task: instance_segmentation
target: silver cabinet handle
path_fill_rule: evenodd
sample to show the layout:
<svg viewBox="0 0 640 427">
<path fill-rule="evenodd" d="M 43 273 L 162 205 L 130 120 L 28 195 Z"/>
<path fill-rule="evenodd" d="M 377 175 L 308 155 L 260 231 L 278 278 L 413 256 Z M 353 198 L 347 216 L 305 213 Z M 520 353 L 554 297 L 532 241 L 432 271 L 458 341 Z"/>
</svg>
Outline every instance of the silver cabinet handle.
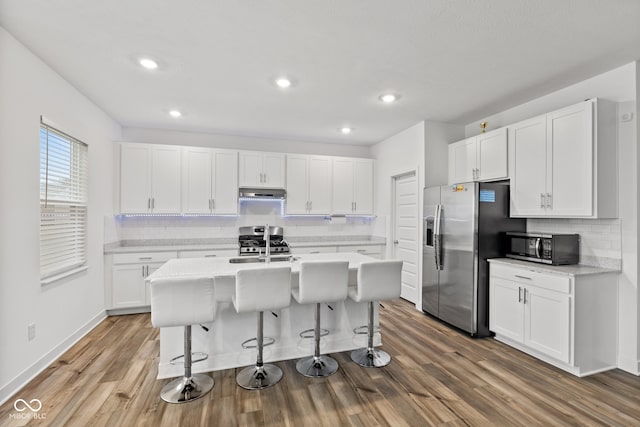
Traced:
<svg viewBox="0 0 640 427">
<path fill-rule="evenodd" d="M 152 257 L 139 257 L 139 260 L 143 261 L 144 260 L 152 260 Z"/>
<path fill-rule="evenodd" d="M 476 169 L 476 179 L 479 179 L 480 177 L 480 170 L 478 169 Z"/>
<path fill-rule="evenodd" d="M 211 206 L 212 210 L 215 209 L 215 200 L 213 197 L 211 200 Z"/>
<path fill-rule="evenodd" d="M 359 249 L 355 251 L 358 253 L 364 253 L 367 251 L 363 249 Z"/>
<path fill-rule="evenodd" d="M 308 253 L 313 254 L 318 254 L 321 252 L 319 251 L 311 251 Z"/>
<path fill-rule="evenodd" d="M 398 240 L 394 240 L 393 242 L 395 245 L 399 244 L 399 241 Z"/>
<path fill-rule="evenodd" d="M 151 208 L 154 209 L 155 209 L 155 198 L 151 198 Z"/>
<path fill-rule="evenodd" d="M 144 279 L 145 275 L 145 267 L 143 264 L 142 269 L 142 270 L 141 274 Z"/>
<path fill-rule="evenodd" d="M 524 304 L 527 304 L 527 289 L 525 288 L 523 288 L 524 292 L 524 296 L 523 301 Z"/>
<path fill-rule="evenodd" d="M 211 210 L 212 209 L 211 204 L 211 199 L 209 199 L 208 203 L 209 201 L 209 209 Z"/>
<path fill-rule="evenodd" d="M 205 257 L 217 257 L 217 255 L 215 254 L 206 254 Z"/>
<path fill-rule="evenodd" d="M 312 201 L 309 201 L 309 211 L 313 210 L 312 209 Z"/>
<path fill-rule="evenodd" d="M 521 279 L 532 280 L 532 278 L 524 276 L 518 275 L 516 275 L 514 276 Z"/>
<path fill-rule="evenodd" d="M 518 301 L 519 303 L 522 302 L 522 287 L 518 287 L 519 292 L 518 295 Z"/>
<path fill-rule="evenodd" d="M 550 193 L 546 193 L 546 207 L 548 208 L 552 208 L 552 195 Z"/>
<path fill-rule="evenodd" d="M 148 209 L 151 209 L 151 198 L 148 198 Z"/>
<path fill-rule="evenodd" d="M 540 208 L 545 208 L 545 197 L 543 193 L 540 193 Z"/>
</svg>

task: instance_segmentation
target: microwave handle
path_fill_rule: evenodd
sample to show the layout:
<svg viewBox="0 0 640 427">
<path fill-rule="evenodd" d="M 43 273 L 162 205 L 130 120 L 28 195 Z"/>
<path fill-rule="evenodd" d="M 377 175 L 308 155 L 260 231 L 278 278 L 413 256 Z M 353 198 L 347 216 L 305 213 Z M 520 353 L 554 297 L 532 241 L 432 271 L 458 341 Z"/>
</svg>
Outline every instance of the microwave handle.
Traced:
<svg viewBox="0 0 640 427">
<path fill-rule="evenodd" d="M 541 238 L 537 238 L 536 241 L 536 256 L 538 259 L 542 259 L 542 240 Z"/>
</svg>

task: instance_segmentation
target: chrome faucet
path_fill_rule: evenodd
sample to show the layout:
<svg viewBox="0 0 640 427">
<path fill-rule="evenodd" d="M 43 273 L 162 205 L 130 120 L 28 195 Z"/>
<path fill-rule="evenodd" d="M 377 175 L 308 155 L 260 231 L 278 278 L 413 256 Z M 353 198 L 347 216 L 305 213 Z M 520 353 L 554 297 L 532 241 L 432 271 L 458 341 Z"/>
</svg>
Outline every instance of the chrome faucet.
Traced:
<svg viewBox="0 0 640 427">
<path fill-rule="evenodd" d="M 270 263 L 270 235 L 269 226 L 267 223 L 264 228 L 264 236 L 263 238 L 265 242 L 265 261 L 266 263 Z"/>
</svg>

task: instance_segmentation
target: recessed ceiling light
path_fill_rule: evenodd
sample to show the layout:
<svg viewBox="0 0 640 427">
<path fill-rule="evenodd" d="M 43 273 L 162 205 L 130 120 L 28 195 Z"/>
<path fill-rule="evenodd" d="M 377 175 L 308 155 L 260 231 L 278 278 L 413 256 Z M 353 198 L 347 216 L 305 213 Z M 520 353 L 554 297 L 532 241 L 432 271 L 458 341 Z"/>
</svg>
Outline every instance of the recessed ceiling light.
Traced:
<svg viewBox="0 0 640 427">
<path fill-rule="evenodd" d="M 182 113 L 178 110 L 170 110 L 169 113 L 172 117 L 177 118 L 182 116 Z"/>
<path fill-rule="evenodd" d="M 346 127 L 342 127 L 340 130 L 341 133 L 347 135 L 351 133 L 352 133 L 353 129 L 351 127 L 345 126 Z"/>
<path fill-rule="evenodd" d="M 275 80 L 276 85 L 280 87 L 281 88 L 287 88 L 291 86 L 291 80 L 285 77 L 280 77 Z"/>
<path fill-rule="evenodd" d="M 150 70 L 154 70 L 158 68 L 158 63 L 155 61 L 149 58 L 140 58 L 138 62 L 143 67 Z"/>
<path fill-rule="evenodd" d="M 379 98 L 382 102 L 387 103 L 392 103 L 396 101 L 399 97 L 399 95 L 391 93 L 385 93 L 387 94 L 382 94 Z"/>
</svg>

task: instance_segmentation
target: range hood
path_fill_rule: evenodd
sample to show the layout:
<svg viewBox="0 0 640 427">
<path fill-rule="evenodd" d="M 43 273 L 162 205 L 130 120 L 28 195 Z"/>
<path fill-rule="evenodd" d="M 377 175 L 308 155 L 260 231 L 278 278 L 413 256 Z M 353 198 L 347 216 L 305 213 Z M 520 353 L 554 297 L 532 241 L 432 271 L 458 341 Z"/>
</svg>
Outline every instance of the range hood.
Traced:
<svg viewBox="0 0 640 427">
<path fill-rule="evenodd" d="M 271 199 L 286 199 L 286 191 L 283 189 L 267 188 L 243 187 L 239 187 L 239 198 L 248 198 Z"/>
</svg>

